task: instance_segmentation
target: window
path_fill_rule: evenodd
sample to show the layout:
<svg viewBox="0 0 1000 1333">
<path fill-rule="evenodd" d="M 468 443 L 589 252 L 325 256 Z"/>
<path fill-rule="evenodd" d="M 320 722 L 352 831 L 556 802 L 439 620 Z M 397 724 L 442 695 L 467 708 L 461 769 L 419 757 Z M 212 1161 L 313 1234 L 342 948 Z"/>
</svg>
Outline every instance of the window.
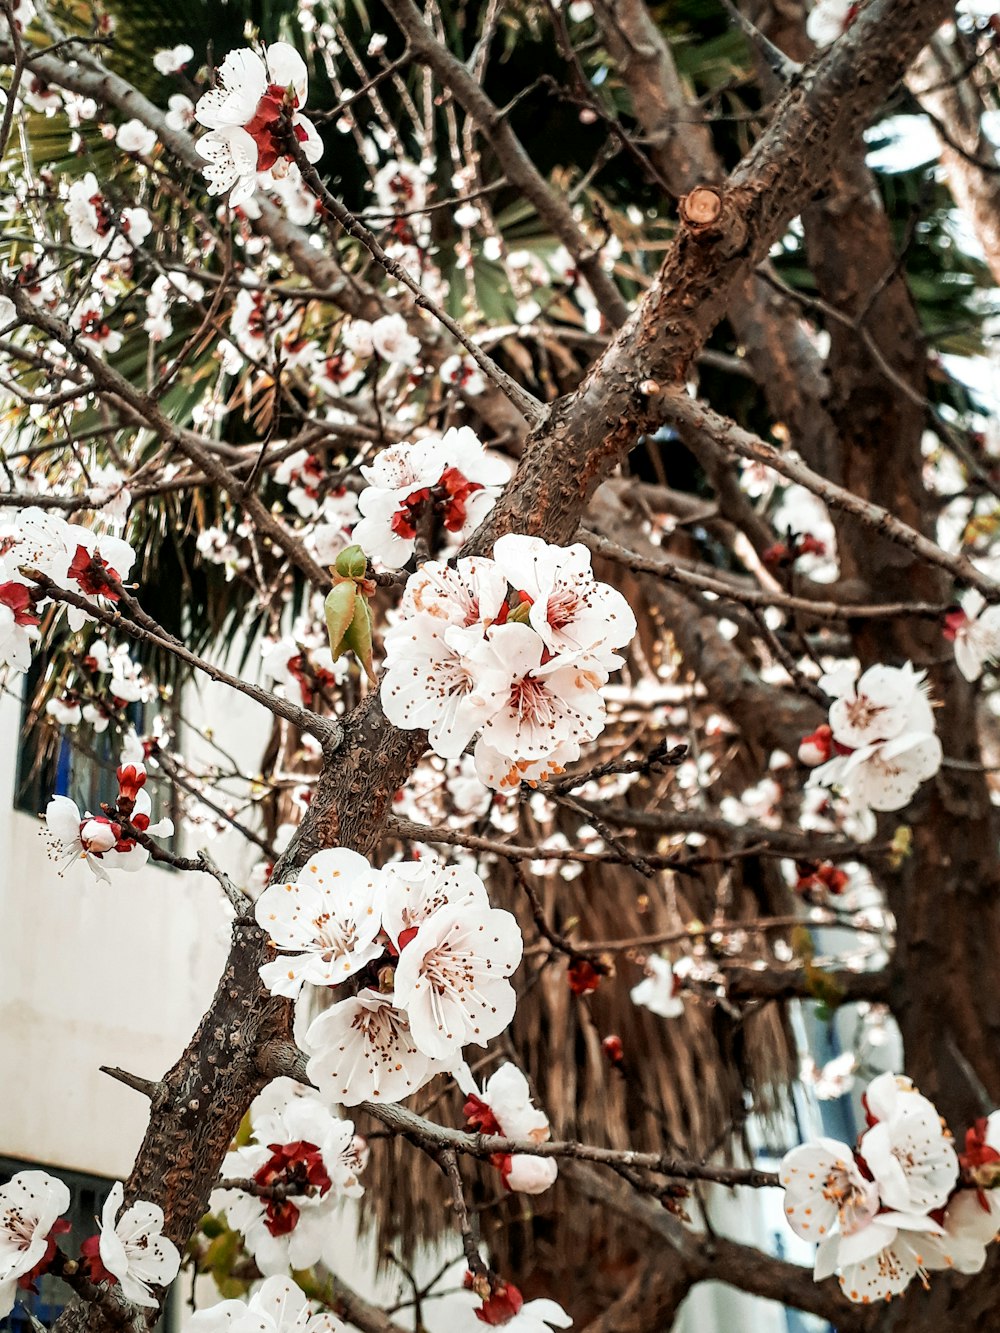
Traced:
<svg viewBox="0 0 1000 1333">
<path fill-rule="evenodd" d="M 115 801 L 118 791 L 116 775 L 121 741 L 111 728 L 98 734 L 86 722 L 74 727 L 60 727 L 54 719 L 36 711 L 34 702 L 47 668 L 43 653 L 36 654 L 24 680 L 18 761 L 14 800 L 15 808 L 35 816 L 41 813 L 53 795 L 69 796 L 82 811 L 100 814 L 102 804 Z M 176 821 L 177 813 L 173 808 L 174 794 L 171 785 L 157 778 L 154 772 L 146 786 L 152 802 L 151 823 L 168 815 Z M 160 699 L 147 704 L 137 703 L 127 705 L 127 716 L 139 736 L 151 731 L 154 717 L 165 709 Z"/>
</svg>

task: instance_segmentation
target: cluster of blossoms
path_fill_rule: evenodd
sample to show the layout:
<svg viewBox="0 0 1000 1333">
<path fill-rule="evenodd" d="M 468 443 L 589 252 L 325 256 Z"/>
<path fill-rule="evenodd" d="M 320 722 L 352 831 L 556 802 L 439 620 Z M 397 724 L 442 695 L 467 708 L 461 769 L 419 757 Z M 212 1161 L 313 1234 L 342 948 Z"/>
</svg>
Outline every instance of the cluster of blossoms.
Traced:
<svg viewBox="0 0 1000 1333">
<path fill-rule="evenodd" d="M 101 1215 L 100 1232 L 82 1243 L 80 1267 L 92 1282 L 118 1284 L 125 1298 L 146 1308 L 158 1308 L 150 1286 L 170 1284 L 177 1275 L 181 1258 L 174 1244 L 163 1235 L 164 1215 L 159 1206 L 138 1200 L 122 1212 L 124 1186 L 117 1181 L 110 1191 Z M 35 1281 L 49 1270 L 57 1254 L 57 1237 L 70 1231 L 69 1223 L 60 1218 L 70 1205 L 70 1192 L 64 1183 L 42 1171 L 34 1170 L 20 1172 L 0 1189 L 0 1318 L 11 1313 L 18 1288 L 35 1291 Z"/>
<path fill-rule="evenodd" d="M 356 358 L 365 359 L 376 356 L 384 361 L 406 367 L 415 365 L 420 355 L 421 348 L 418 339 L 410 333 L 405 319 L 398 313 L 384 315 L 373 322 L 357 319 L 351 320 L 343 330 L 342 339 L 346 351 Z"/>
<path fill-rule="evenodd" d="M 255 902 L 255 915 L 280 956 L 261 967 L 261 976 L 270 993 L 297 998 L 297 1040 L 308 1056 L 308 1077 L 328 1101 L 351 1106 L 368 1099 L 394 1103 L 415 1092 L 439 1072 L 451 1071 L 460 1064 L 464 1045 L 484 1045 L 508 1026 L 515 1011 L 515 992 L 508 979 L 520 963 L 523 944 L 517 921 L 509 912 L 491 908 L 483 881 L 469 870 L 421 861 L 396 863 L 377 870 L 356 852 L 340 848 L 319 851 L 291 882 L 271 883 Z M 358 990 L 320 1013 L 310 1024 L 302 986 L 323 988 L 341 985 L 354 977 Z"/>
<path fill-rule="evenodd" d="M 510 475 L 510 466 L 502 457 L 489 453 L 471 429 L 465 427 L 449 429 L 443 436 L 430 435 L 414 443 L 400 443 L 381 452 L 372 464 L 360 468 L 368 484 L 357 501 L 362 518 L 354 527 L 353 539 L 370 557 L 391 568 L 402 568 L 413 555 L 418 534 L 436 550 L 443 539 L 458 545 L 469 536 L 490 511 Z"/>
<path fill-rule="evenodd" d="M 855 1149 L 827 1138 L 795 1148 L 785 1156 L 780 1169 L 787 1221 L 798 1236 L 818 1244 L 814 1271 L 817 1281 L 838 1272 L 841 1287 L 850 1300 L 862 1303 L 895 1297 L 918 1275 L 926 1287 L 929 1271 L 951 1269 L 964 1273 L 978 1272 L 985 1264 L 986 1248 L 1000 1229 L 1000 1205 L 994 1197 L 1000 1178 L 1000 1112 L 979 1123 L 967 1135 L 966 1152 L 959 1157 L 934 1105 L 917 1091 L 909 1079 L 887 1073 L 871 1082 L 863 1099 L 868 1124 Z"/>
<path fill-rule="evenodd" d="M 444 758 L 457 758 L 476 736 L 475 767 L 481 780 L 494 791 L 516 788 L 521 782 L 543 780 L 579 757 L 582 743 L 595 739 L 605 727 L 606 710 L 601 688 L 623 660 L 614 650 L 628 643 L 637 629 L 634 615 L 620 592 L 594 578 L 589 550 L 579 544 L 564 548 L 531 537 L 509 534 L 496 541 L 493 558 L 461 558 L 455 567 L 429 561 L 408 579 L 401 604 L 402 619 L 386 633 L 382 699 L 387 718 L 402 729 L 427 729 L 430 747 Z"/>
<path fill-rule="evenodd" d="M 276 1187 L 276 1196 L 266 1197 L 235 1189 L 216 1189 L 210 1206 L 223 1210 L 230 1225 L 242 1233 L 260 1271 L 267 1276 L 306 1269 L 332 1255 L 337 1234 L 331 1219 L 344 1198 L 359 1198 L 364 1191 L 359 1179 L 368 1160 L 365 1141 L 355 1134 L 353 1122 L 334 1116 L 312 1091 L 283 1077 L 269 1084 L 250 1107 L 252 1141 L 228 1153 L 222 1168 L 222 1180 L 252 1179 L 259 1187 Z"/>
<path fill-rule="evenodd" d="M 38 639 L 39 610 L 49 600 L 29 578 L 33 570 L 45 575 L 59 588 L 67 590 L 97 605 L 100 599 L 114 603 L 120 597 L 111 580 L 121 583 L 129 577 L 135 557 L 131 546 L 120 538 L 68 522 L 52 512 L 33 507 L 18 512 L 9 523 L 0 527 L 0 665 L 24 671 L 29 663 L 32 642 Z M 71 629 L 77 631 L 91 618 L 84 607 L 67 606 L 67 618 Z"/>
<path fill-rule="evenodd" d="M 924 676 L 908 663 L 902 667 L 873 666 L 858 677 L 858 668 L 847 665 L 821 678 L 820 685 L 832 699 L 828 721 L 800 743 L 799 759 L 815 769 L 808 786 L 837 787 L 846 799 L 849 813 L 858 819 L 862 831 L 869 837 L 874 833 L 873 813 L 900 810 L 910 802 L 921 784 L 939 771 L 943 755 Z"/>
<path fill-rule="evenodd" d="M 298 111 L 307 99 L 308 75 L 304 61 L 294 47 L 280 41 L 269 46 L 262 57 L 247 47 L 230 52 L 219 70 L 217 86 L 202 96 L 195 109 L 195 119 L 210 131 L 197 142 L 198 152 L 207 159 L 206 174 L 212 194 L 229 191 L 232 206 L 248 200 L 259 183 L 266 188 L 287 174 L 291 161 L 283 136 L 283 119 L 288 116 L 291 130 L 308 162 L 317 162 L 322 154 L 322 143 L 312 123 Z"/>
<path fill-rule="evenodd" d="M 345 677 L 347 670 L 346 660 L 334 661 L 328 643 L 319 635 L 303 631 L 298 634 L 285 635 L 273 642 L 269 641 L 262 646 L 262 669 L 265 676 L 281 687 L 286 697 L 306 708 L 312 708 L 317 694 L 332 689 Z"/>
<path fill-rule="evenodd" d="M 61 728 L 74 728 L 85 721 L 97 735 L 107 730 L 114 716 L 120 716 L 128 705 L 140 701 L 148 702 L 153 696 L 154 688 L 130 654 L 127 644 L 122 643 L 111 649 L 102 638 L 93 638 L 83 655 L 75 661 L 76 672 L 60 696 L 51 698 L 46 702 L 45 711 Z"/>
<path fill-rule="evenodd" d="M 470 1127 L 480 1133 L 501 1135 L 511 1139 L 544 1143 L 550 1138 L 550 1127 L 546 1115 L 534 1106 L 526 1077 L 513 1064 L 506 1062 L 491 1075 L 481 1090 L 468 1093 L 463 1112 Z M 504 1186 L 508 1190 L 532 1194 L 542 1193 L 554 1183 L 558 1173 L 556 1159 L 520 1154 L 499 1153 L 491 1158 L 492 1164 L 499 1169 Z"/>
<path fill-rule="evenodd" d="M 105 258 L 116 261 L 128 255 L 133 247 L 141 244 L 150 234 L 152 223 L 146 209 L 126 207 L 116 212 L 107 196 L 101 191 L 94 173 L 89 172 L 69 186 L 66 213 L 73 245 L 88 251 L 96 258 Z"/>
<path fill-rule="evenodd" d="M 143 763 L 137 761 L 122 764 L 117 771 L 119 793 L 112 813 L 96 816 L 88 812 L 82 813 L 74 801 L 67 796 L 55 795 L 48 804 L 44 813 L 52 858 L 65 867 L 83 859 L 99 880 L 110 882 L 109 869 L 137 872 L 148 862 L 149 850 L 137 842 L 132 830 L 151 836 L 170 837 L 175 830 L 169 817 L 150 823 L 151 799 L 145 788 L 146 772 Z"/>
</svg>

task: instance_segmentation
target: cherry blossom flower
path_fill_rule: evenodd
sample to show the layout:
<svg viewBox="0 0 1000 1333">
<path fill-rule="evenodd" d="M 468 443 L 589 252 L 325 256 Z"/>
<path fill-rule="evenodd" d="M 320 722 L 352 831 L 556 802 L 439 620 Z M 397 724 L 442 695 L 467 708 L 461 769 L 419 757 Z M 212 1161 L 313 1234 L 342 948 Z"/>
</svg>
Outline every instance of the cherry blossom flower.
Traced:
<svg viewBox="0 0 1000 1333">
<path fill-rule="evenodd" d="M 270 1276 L 247 1301 L 234 1299 L 222 1301 L 213 1306 L 196 1311 L 190 1316 L 189 1323 L 192 1333 L 346 1333 L 344 1325 L 329 1311 L 314 1314 L 303 1291 L 286 1276 Z"/>
<path fill-rule="evenodd" d="M 932 1103 L 915 1091 L 898 1097 L 893 1115 L 877 1121 L 862 1137 L 859 1150 L 873 1177 L 884 1206 L 899 1212 L 931 1212 L 946 1202 L 958 1179 L 958 1158 L 950 1138 L 943 1133 L 939 1115 Z"/>
<path fill-rule="evenodd" d="M 119 1282 L 124 1296 L 138 1305 L 155 1309 L 159 1305 L 151 1292 L 151 1285 L 168 1286 L 179 1271 L 180 1256 L 174 1244 L 162 1234 L 164 1215 L 160 1206 L 139 1200 L 118 1216 L 124 1202 L 124 1188 L 121 1182 L 116 1182 L 110 1191 L 102 1212 L 99 1248 L 101 1264 Z"/>
<path fill-rule="evenodd" d="M 425 561 L 407 580 L 400 606 L 403 616 L 426 615 L 446 624 L 464 627 L 480 624 L 485 629 L 499 618 L 508 594 L 508 578 L 496 561 L 480 557 L 460 558 L 454 567 L 440 561 Z"/>
<path fill-rule="evenodd" d="M 195 106 L 191 99 L 182 93 L 173 93 L 168 100 L 168 110 L 165 118 L 168 126 L 177 131 L 188 131 L 195 123 Z"/>
<path fill-rule="evenodd" d="M 252 1141 L 227 1155 L 222 1168 L 222 1179 L 254 1179 L 260 1186 L 282 1186 L 294 1192 L 290 1198 L 265 1198 L 238 1190 L 215 1190 L 210 1207 L 224 1210 L 231 1226 L 242 1232 L 259 1268 L 266 1275 L 309 1268 L 321 1260 L 330 1246 L 332 1216 L 344 1198 L 358 1198 L 365 1192 L 359 1178 L 367 1162 L 367 1147 L 355 1133 L 353 1122 L 334 1116 L 313 1091 L 282 1077 L 269 1084 L 253 1103 L 250 1110 Z"/>
<path fill-rule="evenodd" d="M 679 985 L 670 961 L 660 954 L 650 954 L 644 964 L 646 976 L 630 992 L 630 998 L 634 1004 L 647 1008 L 653 1013 L 665 1018 L 679 1017 L 684 1011 L 684 1003 L 679 993 Z"/>
<path fill-rule="evenodd" d="M 64 1183 L 42 1171 L 29 1170 L 17 1173 L 8 1183 L 0 1187 L 0 1317 L 6 1317 L 12 1310 L 18 1286 L 24 1284 L 53 1257 L 55 1246 L 54 1237 L 61 1229 L 58 1219 L 70 1206 L 70 1192 Z"/>
<path fill-rule="evenodd" d="M 360 319 L 349 320 L 343 327 L 341 334 L 341 340 L 345 348 L 357 357 L 366 358 L 372 356 L 374 352 L 374 344 L 372 338 L 373 326 L 371 322 Z"/>
<path fill-rule="evenodd" d="M 146 155 L 150 154 L 155 146 L 157 141 L 156 133 L 137 119 L 133 118 L 119 126 L 115 137 L 117 146 L 123 151 L 131 154 Z"/>
<path fill-rule="evenodd" d="M 66 696 L 62 698 L 54 698 L 47 701 L 45 708 L 46 715 L 53 717 L 61 727 L 71 727 L 79 725 L 83 718 L 82 708 L 78 698 L 71 696 Z"/>
<path fill-rule="evenodd" d="M 564 548 L 526 535 L 506 534 L 495 543 L 494 557 L 511 584 L 530 600 L 529 621 L 552 654 L 573 653 L 579 660 L 608 673 L 622 665 L 622 659 L 609 650 L 629 643 L 636 631 L 636 619 L 624 597 L 617 590 L 593 578 L 590 550 L 578 543 Z"/>
<path fill-rule="evenodd" d="M 873 665 L 858 680 L 856 669 L 848 665 L 821 678 L 821 686 L 833 699 L 829 715 L 830 737 L 816 732 L 802 743 L 807 762 L 821 756 L 823 747 L 828 744 L 833 757 L 813 770 L 807 785 L 838 786 L 848 802 L 848 809 L 859 818 L 864 836 L 871 836 L 875 828 L 871 812 L 902 809 L 912 799 L 921 784 L 939 771 L 943 755 L 940 739 L 935 735 L 933 710 L 926 692 L 925 677 L 908 663 L 901 668 Z"/>
<path fill-rule="evenodd" d="M 818 1248 L 813 1275 L 818 1282 L 839 1271 L 839 1283 L 844 1294 L 853 1302 L 868 1303 L 900 1294 L 918 1273 L 926 1284 L 925 1246 L 929 1238 L 944 1237 L 944 1229 L 929 1216 L 886 1211 L 878 1214 L 865 1225 L 850 1234 L 837 1233 L 823 1238 Z"/>
<path fill-rule="evenodd" d="M 104 355 L 111 355 L 120 350 L 123 342 L 122 334 L 110 326 L 104 316 L 103 306 L 99 300 L 84 302 L 72 313 L 69 323 L 71 327 L 77 331 L 79 343 L 90 350 Z"/>
<path fill-rule="evenodd" d="M 476 396 L 482 393 L 486 387 L 486 381 L 477 363 L 469 356 L 454 355 L 445 359 L 439 369 L 439 378 L 446 385 L 454 387 L 466 396 Z"/>
<path fill-rule="evenodd" d="M 861 7 L 859 0 L 818 0 L 808 14 L 806 26 L 807 35 L 819 47 L 825 47 L 831 44 L 846 32 L 856 17 Z"/>
<path fill-rule="evenodd" d="M 317 852 L 297 874 L 295 881 L 271 883 L 255 903 L 255 918 L 279 951 L 279 958 L 260 967 L 260 976 L 271 993 L 297 998 L 303 985 L 328 986 L 341 983 L 384 952 L 377 940 L 382 924 L 378 900 L 384 878 L 362 855 L 345 848 L 332 848 Z"/>
<path fill-rule="evenodd" d="M 829 721 L 834 739 L 841 745 L 855 749 L 877 742 L 892 740 L 906 732 L 933 732 L 933 713 L 926 691 L 925 673 L 915 671 L 910 662 L 899 668 L 880 665 L 871 667 L 856 680 L 850 666 L 823 676 L 819 684 L 832 698 Z"/>
<path fill-rule="evenodd" d="M 152 222 L 144 208 L 124 208 L 116 212 L 100 188 L 95 175 L 88 171 L 86 175 L 74 181 L 69 189 L 65 211 L 69 225 L 69 237 L 73 244 L 97 257 L 103 256 L 113 260 L 124 259 L 136 245 L 141 245 L 152 230 Z"/>
<path fill-rule="evenodd" d="M 308 78 L 305 63 L 294 47 L 280 41 L 269 46 L 262 57 L 246 47 L 229 53 L 218 72 L 218 85 L 202 96 L 195 109 L 195 119 L 211 131 L 197 142 L 198 151 L 208 161 L 205 171 L 211 193 L 229 192 L 230 205 L 237 205 L 249 199 L 256 189 L 259 173 L 272 180 L 284 174 L 290 161 L 280 136 L 281 118 L 285 108 L 291 112 L 291 129 L 308 161 L 317 162 L 322 154 L 322 143 L 310 120 L 298 113 L 307 96 Z"/>
<path fill-rule="evenodd" d="M 551 753 L 559 743 L 593 740 L 604 729 L 605 705 L 598 688 L 603 678 L 585 665 L 559 655 L 544 663 L 545 645 L 541 637 L 525 624 L 508 624 L 492 627 L 484 638 L 467 653 L 474 670 L 492 673 L 496 668 L 506 672 L 508 685 L 500 706 L 482 726 L 483 743 L 515 759 L 539 759 Z"/>
<path fill-rule="evenodd" d="M 467 628 L 445 625 L 429 616 L 416 615 L 392 627 L 384 637 L 386 664 L 382 690 L 382 706 L 389 721 L 404 729 L 426 729 L 433 752 L 447 758 L 458 758 L 476 733 L 496 712 L 510 688 L 510 675 L 502 664 L 495 662 L 473 666 L 470 653 L 484 638 L 481 626 Z"/>
<path fill-rule="evenodd" d="M 122 826 L 106 816 L 81 815 L 79 808 L 70 798 L 57 794 L 49 801 L 44 814 L 52 857 L 65 866 L 83 858 L 99 880 L 110 882 L 109 869 L 118 869 L 133 872 L 142 868 L 148 860 L 149 852 L 124 834 Z M 171 821 L 163 820 L 155 825 L 149 824 L 150 797 L 143 791 L 138 794 L 130 820 L 135 826 L 153 835 L 169 836 L 173 829 Z"/>
<path fill-rule="evenodd" d="M 507 979 L 520 963 L 523 947 L 520 929 L 512 913 L 482 905 L 455 903 L 433 912 L 420 926 L 412 940 L 401 951 L 395 973 L 395 1002 L 407 1011 L 412 1037 L 418 1048 L 433 1059 L 452 1061 L 467 1043 L 482 1045 L 507 1027 L 513 1017 L 516 1003 L 515 991 Z"/>
<path fill-rule="evenodd" d="M 165 76 L 182 71 L 194 54 L 192 46 L 181 43 L 172 48 L 158 50 L 153 57 L 153 65 L 159 73 Z"/>
<path fill-rule="evenodd" d="M 411 163 L 395 161 L 388 163 L 377 172 L 373 184 L 374 192 L 380 208 L 385 211 L 415 212 L 423 207 L 426 200 L 427 178 L 420 168 Z"/>
<path fill-rule="evenodd" d="M 412 1035 L 406 1010 L 396 1005 L 395 997 L 365 987 L 356 995 L 338 1002 L 317 1016 L 297 1042 L 308 1056 L 307 1071 L 310 1080 L 330 1102 L 351 1106 L 368 1099 L 388 1103 L 399 1102 L 419 1090 L 444 1067 L 419 1049 Z"/>
<path fill-rule="evenodd" d="M 402 314 L 389 314 L 378 319 L 372 324 L 370 333 L 373 349 L 384 361 L 412 367 L 420 357 L 420 341 L 410 333 Z"/>
<path fill-rule="evenodd" d="M 315 649 L 308 651 L 302 647 L 290 636 L 284 636 L 279 641 L 263 645 L 261 666 L 264 675 L 283 687 L 288 698 L 306 708 L 311 708 L 315 687 L 335 685 L 337 679 L 337 670 L 328 649 Z"/>
<path fill-rule="evenodd" d="M 792 1229 L 805 1240 L 817 1241 L 837 1230 L 844 1235 L 850 1235 L 868 1223 L 879 1210 L 878 1188 L 862 1174 L 849 1147 L 833 1140 L 822 1138 L 791 1150 L 783 1159 L 779 1175 L 785 1190 L 785 1214 Z"/>
<path fill-rule="evenodd" d="M 945 637 L 953 641 L 956 664 L 965 679 L 971 682 L 978 680 L 986 663 L 1000 658 L 1000 605 L 987 605 L 984 597 L 976 589 L 969 589 L 959 600 L 960 610 L 946 615 Z"/>
<path fill-rule="evenodd" d="M 421 925 L 435 912 L 447 906 L 459 907 L 464 911 L 489 909 L 487 890 L 480 877 L 467 867 L 440 864 L 432 860 L 414 861 L 392 862 L 383 867 L 382 926 L 394 950 L 398 953 L 405 948 Z"/>
<path fill-rule="evenodd" d="M 10 666 L 16 671 L 26 671 L 30 665 L 31 655 L 31 643 L 38 640 L 40 617 L 35 615 L 30 586 L 18 579 L 0 582 L 0 666 Z"/>
<path fill-rule="evenodd" d="M 533 1105 L 527 1080 L 514 1064 L 506 1062 L 497 1069 L 486 1082 L 481 1093 L 470 1093 L 464 1107 L 465 1117 L 471 1127 L 482 1134 L 499 1134 L 512 1139 L 529 1139 L 539 1144 L 549 1139 L 550 1129 L 546 1116 Z M 500 1171 L 505 1188 L 511 1191 L 534 1194 L 542 1193 L 554 1183 L 558 1174 L 558 1165 L 554 1158 L 535 1157 L 527 1154 L 500 1154 L 493 1155 L 491 1161 Z"/>
<path fill-rule="evenodd" d="M 418 524 L 426 515 L 459 542 L 466 538 L 491 509 L 510 470 L 506 461 L 485 451 L 481 442 L 468 427 L 450 429 L 444 436 L 429 436 L 419 441 L 391 446 L 361 470 L 369 484 L 358 499 L 362 518 L 352 536 L 369 556 L 395 569 L 405 564 L 413 554 Z"/>
</svg>

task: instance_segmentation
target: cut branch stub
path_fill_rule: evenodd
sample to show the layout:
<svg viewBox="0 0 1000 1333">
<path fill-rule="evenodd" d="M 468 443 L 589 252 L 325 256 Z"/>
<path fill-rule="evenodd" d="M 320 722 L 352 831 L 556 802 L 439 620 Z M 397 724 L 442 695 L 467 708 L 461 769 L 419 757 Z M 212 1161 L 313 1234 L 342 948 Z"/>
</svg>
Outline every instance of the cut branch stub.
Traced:
<svg viewBox="0 0 1000 1333">
<path fill-rule="evenodd" d="M 699 186 L 680 198 L 679 207 L 681 220 L 689 229 L 695 232 L 715 229 L 722 215 L 723 203 L 721 192 L 716 188 L 709 186 Z"/>
<path fill-rule="evenodd" d="M 698 185 L 679 200 L 679 214 L 683 229 L 699 244 L 710 243 L 716 246 L 721 254 L 727 257 L 737 256 L 744 250 L 748 237 L 745 209 L 746 200 L 739 201 L 739 192 L 726 191 L 710 185 Z"/>
</svg>

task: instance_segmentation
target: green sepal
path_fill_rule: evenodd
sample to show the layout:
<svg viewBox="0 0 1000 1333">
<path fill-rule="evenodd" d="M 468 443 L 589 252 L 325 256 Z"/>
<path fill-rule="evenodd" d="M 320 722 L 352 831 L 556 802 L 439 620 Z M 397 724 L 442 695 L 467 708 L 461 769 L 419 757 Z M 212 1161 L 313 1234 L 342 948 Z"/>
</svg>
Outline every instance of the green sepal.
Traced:
<svg viewBox="0 0 1000 1333">
<path fill-rule="evenodd" d="M 334 660 L 338 659 L 346 646 L 345 639 L 355 615 L 356 585 L 349 579 L 345 578 L 334 586 L 325 598 L 325 611 L 331 654 Z"/>
</svg>

